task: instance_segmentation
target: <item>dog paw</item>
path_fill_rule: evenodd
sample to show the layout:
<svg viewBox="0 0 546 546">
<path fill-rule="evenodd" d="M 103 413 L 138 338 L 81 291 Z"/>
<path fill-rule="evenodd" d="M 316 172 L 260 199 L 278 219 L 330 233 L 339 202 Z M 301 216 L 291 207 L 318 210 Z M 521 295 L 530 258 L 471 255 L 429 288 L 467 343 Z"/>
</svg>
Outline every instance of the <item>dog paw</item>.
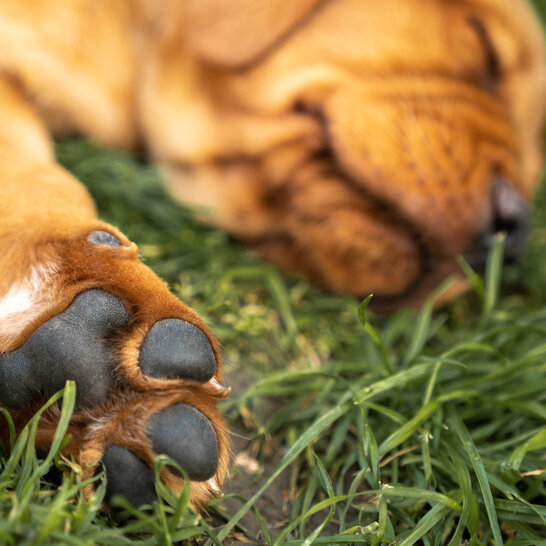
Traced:
<svg viewBox="0 0 546 546">
<path fill-rule="evenodd" d="M 189 478 L 193 504 L 196 508 L 218 491 L 225 475 L 228 455 L 227 431 L 216 406 L 216 399 L 227 395 L 228 389 L 222 387 L 222 373 L 218 347 L 209 330 L 194 312 L 175 298 L 155 275 L 136 258 L 136 248 L 119 234 L 100 229 L 80 238 L 58 252 L 55 261 L 56 279 L 45 283 L 47 290 L 57 294 L 60 303 L 48 304 L 18 333 L 19 339 L 0 355 L 0 404 L 9 409 L 20 429 L 35 409 L 72 379 L 77 386 L 76 407 L 68 431 L 73 437 L 66 451 L 75 456 L 82 466 L 85 480 L 104 468 L 107 479 L 107 500 L 119 493 L 136 506 L 151 502 L 156 498 L 153 469 L 154 459 L 163 453 L 175 461 Z M 47 447 L 53 437 L 59 409 L 53 406 L 41 421 L 36 440 L 38 449 Z M 174 467 L 164 467 L 160 474 L 162 480 L 176 493 L 184 487 L 184 477 Z"/>
<path fill-rule="evenodd" d="M 177 403 L 157 412 L 150 419 L 148 425 L 148 437 L 154 452 L 167 454 L 184 469 L 190 479 L 202 482 L 212 479 L 218 469 L 218 438 L 210 420 L 202 413 L 189 404 Z M 152 502 L 155 498 L 154 478 L 146 464 L 131 451 L 115 444 L 111 444 L 106 449 L 103 456 L 103 462 L 108 476 L 107 499 L 114 494 L 123 495 L 137 505 Z"/>
</svg>

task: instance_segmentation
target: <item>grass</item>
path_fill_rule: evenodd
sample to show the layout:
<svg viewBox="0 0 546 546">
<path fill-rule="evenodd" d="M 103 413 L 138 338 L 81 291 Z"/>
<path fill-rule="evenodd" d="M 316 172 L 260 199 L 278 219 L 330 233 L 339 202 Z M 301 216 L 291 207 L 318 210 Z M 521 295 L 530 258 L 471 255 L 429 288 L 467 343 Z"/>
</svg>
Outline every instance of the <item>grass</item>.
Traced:
<svg viewBox="0 0 546 546">
<path fill-rule="evenodd" d="M 189 213 L 168 199 L 159 185 L 155 170 L 119 152 L 101 149 L 82 140 L 59 144 L 59 159 L 88 184 L 105 218 L 120 226 L 140 246 L 144 259 L 205 317 L 225 346 L 227 378 L 248 377 L 247 386 L 223 403 L 230 423 L 245 422 L 250 440 L 247 453 L 258 465 L 252 496 L 238 497 L 236 486 L 242 469 L 234 467 L 232 493 L 213 503 L 206 518 L 187 511 L 187 498 L 175 499 L 165 491 L 153 512 L 137 512 L 127 506 L 114 517 L 97 511 L 104 492 L 102 485 L 91 500 L 82 500 L 79 467 L 59 457 L 62 432 L 47 459 L 38 459 L 29 444 L 34 424 L 14 444 L 12 457 L 2 461 L 0 481 L 0 540 L 6 544 L 168 544 L 185 540 L 217 545 L 244 538 L 255 544 L 451 544 L 540 544 L 546 538 L 546 404 L 546 346 L 545 223 L 540 213 L 546 201 L 544 194 L 537 199 L 532 240 L 522 262 L 508 269 L 501 283 L 502 239 L 495 246 L 484 281 L 475 278 L 475 292 L 436 312 L 430 302 L 417 313 L 405 309 L 385 318 L 368 311 L 366 302 L 325 295 L 303 280 L 284 277 L 276 269 L 255 260 L 249 252 L 227 240 L 226 235 L 196 224 Z M 69 470 L 60 487 L 43 487 L 50 464 Z M 267 520 L 268 505 L 258 497 L 266 489 L 282 508 L 283 519 Z M 277 466 L 267 473 L 262 467 L 274 450 L 280 450 Z M 64 394 L 68 415 L 74 394 L 70 389 Z M 263 400 L 278 401 L 278 411 L 268 411 Z"/>
<path fill-rule="evenodd" d="M 172 202 L 161 189 L 155 169 L 119 152 L 102 149 L 86 141 L 68 141 L 58 145 L 58 159 L 88 185 L 104 218 L 122 228 L 140 247 L 143 259 L 207 320 L 223 344 L 226 376 L 238 385 L 237 393 L 222 403 L 230 425 L 246 437 L 245 455 L 256 467 L 248 477 L 244 465 L 233 465 L 230 492 L 212 503 L 204 517 L 187 509 L 187 495 L 176 498 L 158 484 L 161 501 L 148 511 L 136 511 L 121 501 L 116 514 L 100 512 L 104 484 L 91 499 L 83 500 L 80 468 L 60 456 L 63 433 L 74 402 L 74 386 L 69 384 L 63 395 L 63 415 L 53 448 L 45 458 L 38 458 L 32 447 L 36 419 L 11 444 L 11 456 L 0 459 L 0 544 L 20 545 L 71 544 L 288 544 L 417 544 L 432 545 L 484 544 L 546 545 L 546 216 L 546 189 L 542 190 L 535 203 L 532 237 L 522 261 L 501 271 L 502 239 L 493 248 L 484 280 L 469 273 L 474 283 L 473 292 L 434 312 L 431 301 L 418 312 L 403 310 L 386 317 L 370 312 L 365 301 L 326 295 L 304 280 L 286 277 L 217 231 L 198 225 L 186 210 Z M 61 485 L 51 485 L 51 468 L 64 471 Z M 244 495 L 238 494 L 245 479 Z"/>
</svg>

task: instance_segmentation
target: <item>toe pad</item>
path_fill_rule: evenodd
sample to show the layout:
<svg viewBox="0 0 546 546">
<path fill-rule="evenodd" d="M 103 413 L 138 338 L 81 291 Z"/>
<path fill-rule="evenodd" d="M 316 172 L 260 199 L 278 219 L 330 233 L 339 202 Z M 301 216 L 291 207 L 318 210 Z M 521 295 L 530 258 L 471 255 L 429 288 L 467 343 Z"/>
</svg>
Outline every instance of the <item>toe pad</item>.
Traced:
<svg viewBox="0 0 546 546">
<path fill-rule="evenodd" d="M 184 379 L 202 382 L 206 382 L 212 378 L 216 370 L 216 359 L 210 343 L 205 334 L 195 325 L 180 319 L 165 319 L 155 323 L 145 337 L 140 350 L 140 366 L 143 373 L 152 377 L 174 379 Z"/>
<path fill-rule="evenodd" d="M 189 479 L 197 481 L 206 481 L 215 474 L 218 466 L 218 443 L 216 433 L 212 424 L 206 416 L 191 405 L 181 403 L 169 407 L 158 412 L 150 419 L 148 427 L 148 434 L 154 450 L 157 454 L 166 454 L 179 464 L 187 472 Z"/>
<path fill-rule="evenodd" d="M 123 496 L 132 504 L 136 507 L 146 504 L 150 504 L 157 499 L 154 483 L 154 478 L 153 474 L 146 464 L 134 454 L 131 451 L 114 444 L 107 447 L 103 456 L 103 463 L 106 471 L 107 483 L 106 500 L 110 501 L 113 495 L 117 494 Z"/>
<path fill-rule="evenodd" d="M 154 451 L 158 454 L 166 454 L 179 464 L 184 469 L 191 480 L 205 481 L 215 475 L 218 465 L 218 445 L 216 433 L 209 419 L 202 413 L 189 404 L 179 403 L 161 410 L 151 417 L 148 424 L 148 435 Z M 102 459 L 107 479 L 107 490 L 106 497 L 108 501 L 116 494 L 123 496 L 136 507 L 146 504 L 150 504 L 157 499 L 155 490 L 153 473 L 146 463 L 129 450 L 112 443 L 106 448 Z M 171 472 L 178 473 L 171 467 Z"/>
<path fill-rule="evenodd" d="M 116 247 L 121 246 L 121 241 L 117 237 L 110 233 L 102 230 L 98 230 L 91 233 L 88 237 L 88 241 L 92 242 L 93 244 L 105 246 Z"/>
</svg>

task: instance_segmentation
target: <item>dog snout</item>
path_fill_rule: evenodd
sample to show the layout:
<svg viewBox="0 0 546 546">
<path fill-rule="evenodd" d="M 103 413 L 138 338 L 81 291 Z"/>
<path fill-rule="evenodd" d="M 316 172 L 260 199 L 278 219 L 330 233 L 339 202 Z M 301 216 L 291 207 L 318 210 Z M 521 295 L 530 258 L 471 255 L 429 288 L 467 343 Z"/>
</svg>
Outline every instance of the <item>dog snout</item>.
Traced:
<svg viewBox="0 0 546 546">
<path fill-rule="evenodd" d="M 471 250 L 464 256 L 471 265 L 479 267 L 484 265 L 490 248 L 496 235 L 503 232 L 506 237 L 504 251 L 504 262 L 513 262 L 520 256 L 525 246 L 529 229 L 529 209 L 526 201 L 520 192 L 509 182 L 500 179 L 494 181 L 491 186 L 491 216 L 487 226 L 475 240 Z"/>
</svg>

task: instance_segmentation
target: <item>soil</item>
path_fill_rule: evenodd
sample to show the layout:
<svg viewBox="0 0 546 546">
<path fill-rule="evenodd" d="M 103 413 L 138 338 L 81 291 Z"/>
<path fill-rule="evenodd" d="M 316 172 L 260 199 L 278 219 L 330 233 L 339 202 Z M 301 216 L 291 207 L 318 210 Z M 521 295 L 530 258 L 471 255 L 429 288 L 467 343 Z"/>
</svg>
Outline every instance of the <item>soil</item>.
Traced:
<svg viewBox="0 0 546 546">
<path fill-rule="evenodd" d="M 224 522 L 236 513 L 246 501 L 253 495 L 272 473 L 282 458 L 283 450 L 277 439 L 273 437 L 267 444 L 266 455 L 256 458 L 256 444 L 251 441 L 255 434 L 253 430 L 249 430 L 241 420 L 231 425 L 231 439 L 232 463 L 229 477 L 223 488 L 226 497 L 222 502 L 223 518 Z M 265 521 L 268 529 L 273 537 L 279 533 L 288 522 L 291 506 L 289 498 L 289 468 L 277 478 L 257 500 L 254 505 Z M 262 530 L 255 515 L 250 512 L 244 516 L 225 542 L 229 545 L 258 544 L 267 544 Z M 228 380 L 232 389 L 232 396 L 237 396 L 248 387 L 248 378 L 233 373 Z M 262 412 L 266 419 L 275 413 L 281 403 L 267 398 L 262 405 Z"/>
</svg>

